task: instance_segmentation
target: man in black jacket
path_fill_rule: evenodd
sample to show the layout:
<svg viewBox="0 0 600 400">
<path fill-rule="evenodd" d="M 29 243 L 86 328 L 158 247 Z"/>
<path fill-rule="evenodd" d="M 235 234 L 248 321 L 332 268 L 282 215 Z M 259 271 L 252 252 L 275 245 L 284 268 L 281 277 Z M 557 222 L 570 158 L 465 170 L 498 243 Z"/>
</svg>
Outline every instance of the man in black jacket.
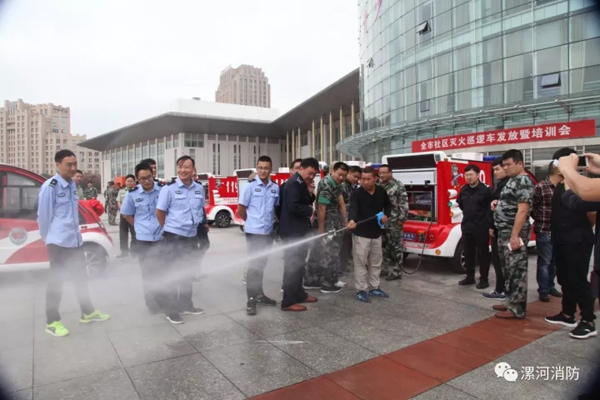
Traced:
<svg viewBox="0 0 600 400">
<path fill-rule="evenodd" d="M 489 228 L 489 234 L 491 238 L 491 246 L 492 250 L 491 255 L 491 259 L 495 272 L 496 279 L 495 290 L 488 293 L 483 293 L 483 297 L 494 300 L 505 300 L 506 296 L 505 294 L 506 290 L 502 267 L 499 254 L 498 243 L 498 232 L 494 225 L 493 212 L 490 208 L 489 213 L 490 217 Z M 496 180 L 495 190 L 492 195 L 492 201 L 499 199 L 501 191 L 509 180 L 502 166 L 502 158 L 499 157 L 492 162 L 494 176 Z"/>
<path fill-rule="evenodd" d="M 288 179 L 280 185 L 279 189 L 280 191 L 280 205 L 276 207 L 275 212 L 276 212 L 277 220 L 280 220 L 281 216 L 281 212 L 283 203 L 283 195 L 285 186 L 289 179 Z M 292 176 L 299 171 L 302 160 L 303 159 L 300 158 L 293 160 L 289 167 L 290 177 Z"/>
<path fill-rule="evenodd" d="M 307 158 L 302 161 L 299 171 L 292 176 L 286 183 L 284 190 L 279 228 L 279 233 L 286 246 L 298 241 L 307 238 L 311 232 L 311 223 L 310 219 L 313 213 L 314 194 L 310 193 L 309 186 L 314 186 L 314 179 L 319 170 L 319 165 L 317 160 L 313 158 Z M 310 243 L 303 243 L 285 250 L 284 255 L 283 299 L 281 307 L 285 311 L 305 311 L 306 307 L 299 303 L 316 302 L 316 297 L 308 296 L 302 285 L 307 255 L 310 247 Z"/>
<path fill-rule="evenodd" d="M 596 211 L 600 209 L 600 203 L 585 202 L 571 191 L 564 182 L 557 185 L 552 200 L 551 233 L 555 256 L 558 281 L 563 290 L 562 311 L 557 315 L 545 318 L 547 322 L 554 324 L 575 328 L 570 333 L 571 338 L 584 339 L 597 335 L 594 322 L 594 302 L 588 277 L 591 256 L 595 240 L 594 234 L 587 213 Z M 559 150 L 555 154 L 554 159 L 576 152 L 567 148 Z M 575 315 L 577 306 L 579 306 L 581 315 L 581 322 L 577 325 Z"/>
<path fill-rule="evenodd" d="M 488 279 L 490 259 L 488 227 L 490 223 L 489 205 L 492 201 L 490 188 L 479 180 L 480 169 L 477 165 L 471 164 L 465 168 L 464 176 L 467 182 L 461 189 L 458 197 L 457 202 L 463 213 L 463 217 L 461 225 L 462 235 L 462 240 L 465 258 L 465 265 L 467 273 L 467 277 L 459 282 L 460 285 L 468 285 L 475 284 L 475 270 L 476 254 L 480 265 L 480 280 L 476 287 L 481 290 L 489 287 Z"/>
</svg>

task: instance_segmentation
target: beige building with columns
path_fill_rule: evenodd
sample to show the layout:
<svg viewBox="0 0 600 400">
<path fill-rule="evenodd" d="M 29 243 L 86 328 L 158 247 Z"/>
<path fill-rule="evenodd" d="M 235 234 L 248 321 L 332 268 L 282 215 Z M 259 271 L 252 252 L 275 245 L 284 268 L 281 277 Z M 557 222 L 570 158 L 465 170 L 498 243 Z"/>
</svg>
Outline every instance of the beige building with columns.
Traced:
<svg viewBox="0 0 600 400">
<path fill-rule="evenodd" d="M 358 85 L 360 72 L 356 69 L 305 101 L 277 119 L 273 122 L 285 135 L 285 159 L 288 166 L 294 158 L 316 157 L 320 161 L 328 163 L 333 161 L 356 160 L 357 158 L 349 157 L 339 152 L 336 148 L 336 144 L 345 138 L 355 134 L 359 132 L 360 109 Z"/>
<path fill-rule="evenodd" d="M 87 140 L 80 146 L 101 152 L 101 165 L 103 185 L 109 180 L 132 173 L 135 166 L 141 159 L 151 157 L 157 161 L 158 174 L 159 178 L 170 178 L 176 174 L 175 162 L 181 155 L 190 155 L 195 159 L 198 173 L 208 172 L 218 176 L 231 176 L 234 170 L 255 167 L 259 155 L 268 155 L 273 159 L 273 168 L 287 167 L 294 158 L 314 157 L 323 162 L 351 159 L 336 151 L 336 145 L 340 140 L 357 133 L 360 110 L 358 88 L 358 68 L 281 116 L 275 109 L 208 102 L 192 99 L 179 100 L 163 113 L 154 117 Z"/>
</svg>

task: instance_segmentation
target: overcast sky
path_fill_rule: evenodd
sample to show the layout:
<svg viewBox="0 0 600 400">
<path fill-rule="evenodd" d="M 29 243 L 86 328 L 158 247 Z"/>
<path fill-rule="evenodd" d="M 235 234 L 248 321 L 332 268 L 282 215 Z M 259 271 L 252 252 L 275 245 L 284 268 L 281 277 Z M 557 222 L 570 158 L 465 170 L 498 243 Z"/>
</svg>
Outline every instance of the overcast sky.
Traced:
<svg viewBox="0 0 600 400">
<path fill-rule="evenodd" d="M 177 0 L 167 1 L 145 0 L 0 0 L 0 100 L 15 100 L 20 98 L 29 103 L 51 103 L 71 107 L 72 132 L 91 137 L 155 115 L 177 98 L 200 97 L 204 100 L 214 101 L 220 73 L 227 65 L 237 66 L 244 63 L 263 68 L 271 85 L 272 107 L 285 112 L 340 78 L 358 66 L 358 8 L 355 1 L 341 0 Z"/>
</svg>

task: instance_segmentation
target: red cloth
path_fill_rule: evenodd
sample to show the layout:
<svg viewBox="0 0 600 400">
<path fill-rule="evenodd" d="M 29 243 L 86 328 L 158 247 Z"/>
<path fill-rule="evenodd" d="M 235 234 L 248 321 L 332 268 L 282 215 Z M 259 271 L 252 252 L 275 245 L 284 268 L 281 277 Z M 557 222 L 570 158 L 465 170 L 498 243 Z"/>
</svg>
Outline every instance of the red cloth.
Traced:
<svg viewBox="0 0 600 400">
<path fill-rule="evenodd" d="M 101 202 L 96 199 L 89 199 L 91 200 L 87 200 L 88 205 L 94 210 L 99 217 L 103 215 L 105 210 L 104 207 Z"/>
</svg>

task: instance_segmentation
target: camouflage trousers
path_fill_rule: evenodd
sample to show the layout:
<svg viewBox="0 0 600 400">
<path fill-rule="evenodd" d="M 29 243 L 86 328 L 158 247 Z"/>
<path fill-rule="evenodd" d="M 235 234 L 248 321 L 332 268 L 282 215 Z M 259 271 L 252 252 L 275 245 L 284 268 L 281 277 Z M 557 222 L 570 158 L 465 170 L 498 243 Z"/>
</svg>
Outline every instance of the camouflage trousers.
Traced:
<svg viewBox="0 0 600 400">
<path fill-rule="evenodd" d="M 304 281 L 306 286 L 332 286 L 337 283 L 340 272 L 340 250 L 342 245 L 343 235 L 336 235 L 332 240 L 328 242 L 323 239 L 317 239 L 313 245 L 310 251 L 306 268 Z"/>
<path fill-rule="evenodd" d="M 508 248 L 511 232 L 498 232 L 498 249 L 503 272 L 506 284 L 506 307 L 519 318 L 525 318 L 527 302 L 528 269 L 527 246 L 529 239 L 529 232 L 523 233 L 520 236 L 524 244 L 518 250 L 512 251 Z"/>
<path fill-rule="evenodd" d="M 403 229 L 388 229 L 382 232 L 383 258 L 382 270 L 392 275 L 400 275 L 403 264 Z"/>
<path fill-rule="evenodd" d="M 108 218 L 109 224 L 112 225 L 116 225 L 116 218 L 118 211 L 118 206 L 115 204 L 114 206 L 110 204 L 109 204 L 107 208 Z"/>
</svg>

